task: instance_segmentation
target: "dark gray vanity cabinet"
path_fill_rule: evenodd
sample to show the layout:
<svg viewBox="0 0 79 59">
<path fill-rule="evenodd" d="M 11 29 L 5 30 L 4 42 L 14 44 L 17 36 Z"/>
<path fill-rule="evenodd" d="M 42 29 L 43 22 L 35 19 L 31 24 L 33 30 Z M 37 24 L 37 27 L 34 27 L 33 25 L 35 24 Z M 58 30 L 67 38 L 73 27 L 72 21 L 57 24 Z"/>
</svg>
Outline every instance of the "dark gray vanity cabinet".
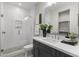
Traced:
<svg viewBox="0 0 79 59">
<path fill-rule="evenodd" d="M 64 53 L 55 49 L 48 46 L 39 42 L 35 40 L 33 40 L 33 56 L 36 57 L 71 57 L 71 56 Z"/>
</svg>

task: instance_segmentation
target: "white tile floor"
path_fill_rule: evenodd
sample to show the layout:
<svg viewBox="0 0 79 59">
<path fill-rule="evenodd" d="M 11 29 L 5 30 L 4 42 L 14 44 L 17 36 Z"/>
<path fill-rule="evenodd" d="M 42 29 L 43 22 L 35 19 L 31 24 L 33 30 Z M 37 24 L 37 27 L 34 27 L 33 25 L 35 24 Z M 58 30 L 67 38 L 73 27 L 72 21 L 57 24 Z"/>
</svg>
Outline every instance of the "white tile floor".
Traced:
<svg viewBox="0 0 79 59">
<path fill-rule="evenodd" d="M 13 57 L 34 57 L 31 55 L 25 56 L 25 53 L 20 54 Z"/>
<path fill-rule="evenodd" d="M 16 51 L 5 54 L 2 54 L 1 57 L 32 57 L 32 54 L 30 52 L 32 51 L 28 52 L 28 56 L 25 55 L 25 52 L 27 55 L 27 51 L 26 53 L 24 49 L 22 49 L 17 51 Z"/>
<path fill-rule="evenodd" d="M 25 54 L 26 53 L 24 53 L 20 54 L 13 57 L 26 57 Z"/>
</svg>

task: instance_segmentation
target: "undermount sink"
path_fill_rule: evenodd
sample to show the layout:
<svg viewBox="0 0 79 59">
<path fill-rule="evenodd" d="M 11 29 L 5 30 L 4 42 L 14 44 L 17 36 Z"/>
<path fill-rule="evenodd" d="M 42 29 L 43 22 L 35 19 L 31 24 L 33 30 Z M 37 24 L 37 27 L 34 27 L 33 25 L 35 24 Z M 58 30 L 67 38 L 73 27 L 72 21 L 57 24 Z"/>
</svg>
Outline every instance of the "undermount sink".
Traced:
<svg viewBox="0 0 79 59">
<path fill-rule="evenodd" d="M 68 40 L 70 39 L 66 38 L 63 36 L 58 35 L 58 37 L 56 34 L 56 37 L 51 35 L 52 36 L 42 37 L 44 36 L 39 36 L 40 39 L 48 42 L 52 43 L 56 42 L 54 43 L 59 42 L 60 42 L 64 40 Z"/>
<path fill-rule="evenodd" d="M 54 42 L 60 42 L 60 40 L 52 38 L 53 37 L 47 37 L 42 39 L 44 40 L 51 43 Z"/>
<path fill-rule="evenodd" d="M 65 36 L 60 36 L 55 38 L 51 36 L 49 37 L 43 37 L 43 40 L 45 40 L 49 42 L 60 42 L 64 40 L 68 40 L 70 39 L 63 37 Z"/>
</svg>

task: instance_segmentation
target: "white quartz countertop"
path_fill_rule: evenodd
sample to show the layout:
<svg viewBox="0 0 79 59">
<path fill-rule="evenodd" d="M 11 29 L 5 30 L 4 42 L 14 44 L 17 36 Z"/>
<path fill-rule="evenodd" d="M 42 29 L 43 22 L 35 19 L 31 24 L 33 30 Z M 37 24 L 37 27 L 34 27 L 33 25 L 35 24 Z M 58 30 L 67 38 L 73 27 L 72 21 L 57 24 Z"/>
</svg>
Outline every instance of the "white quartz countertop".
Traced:
<svg viewBox="0 0 79 59">
<path fill-rule="evenodd" d="M 43 38 L 45 37 L 33 37 L 33 39 L 46 45 L 52 47 L 50 48 L 54 48 L 67 54 L 75 57 L 79 57 L 79 44 L 78 44 L 75 46 L 70 45 L 63 43 L 60 42 L 60 40 L 54 39 L 49 37 Z"/>
</svg>

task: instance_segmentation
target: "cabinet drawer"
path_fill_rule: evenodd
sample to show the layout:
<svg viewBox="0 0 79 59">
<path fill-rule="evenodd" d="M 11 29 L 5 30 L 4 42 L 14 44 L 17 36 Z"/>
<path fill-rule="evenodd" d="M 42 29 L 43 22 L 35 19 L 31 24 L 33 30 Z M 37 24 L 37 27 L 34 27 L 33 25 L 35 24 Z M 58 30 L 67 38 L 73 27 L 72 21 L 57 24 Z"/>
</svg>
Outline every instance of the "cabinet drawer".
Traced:
<svg viewBox="0 0 79 59">
<path fill-rule="evenodd" d="M 63 52 L 56 50 L 55 50 L 56 52 L 56 56 L 59 57 L 72 57 L 70 55 L 66 54 Z"/>
<path fill-rule="evenodd" d="M 47 51 L 45 50 L 47 49 L 41 48 L 39 46 L 39 57 L 52 57 L 52 56 L 51 52 Z"/>
</svg>

